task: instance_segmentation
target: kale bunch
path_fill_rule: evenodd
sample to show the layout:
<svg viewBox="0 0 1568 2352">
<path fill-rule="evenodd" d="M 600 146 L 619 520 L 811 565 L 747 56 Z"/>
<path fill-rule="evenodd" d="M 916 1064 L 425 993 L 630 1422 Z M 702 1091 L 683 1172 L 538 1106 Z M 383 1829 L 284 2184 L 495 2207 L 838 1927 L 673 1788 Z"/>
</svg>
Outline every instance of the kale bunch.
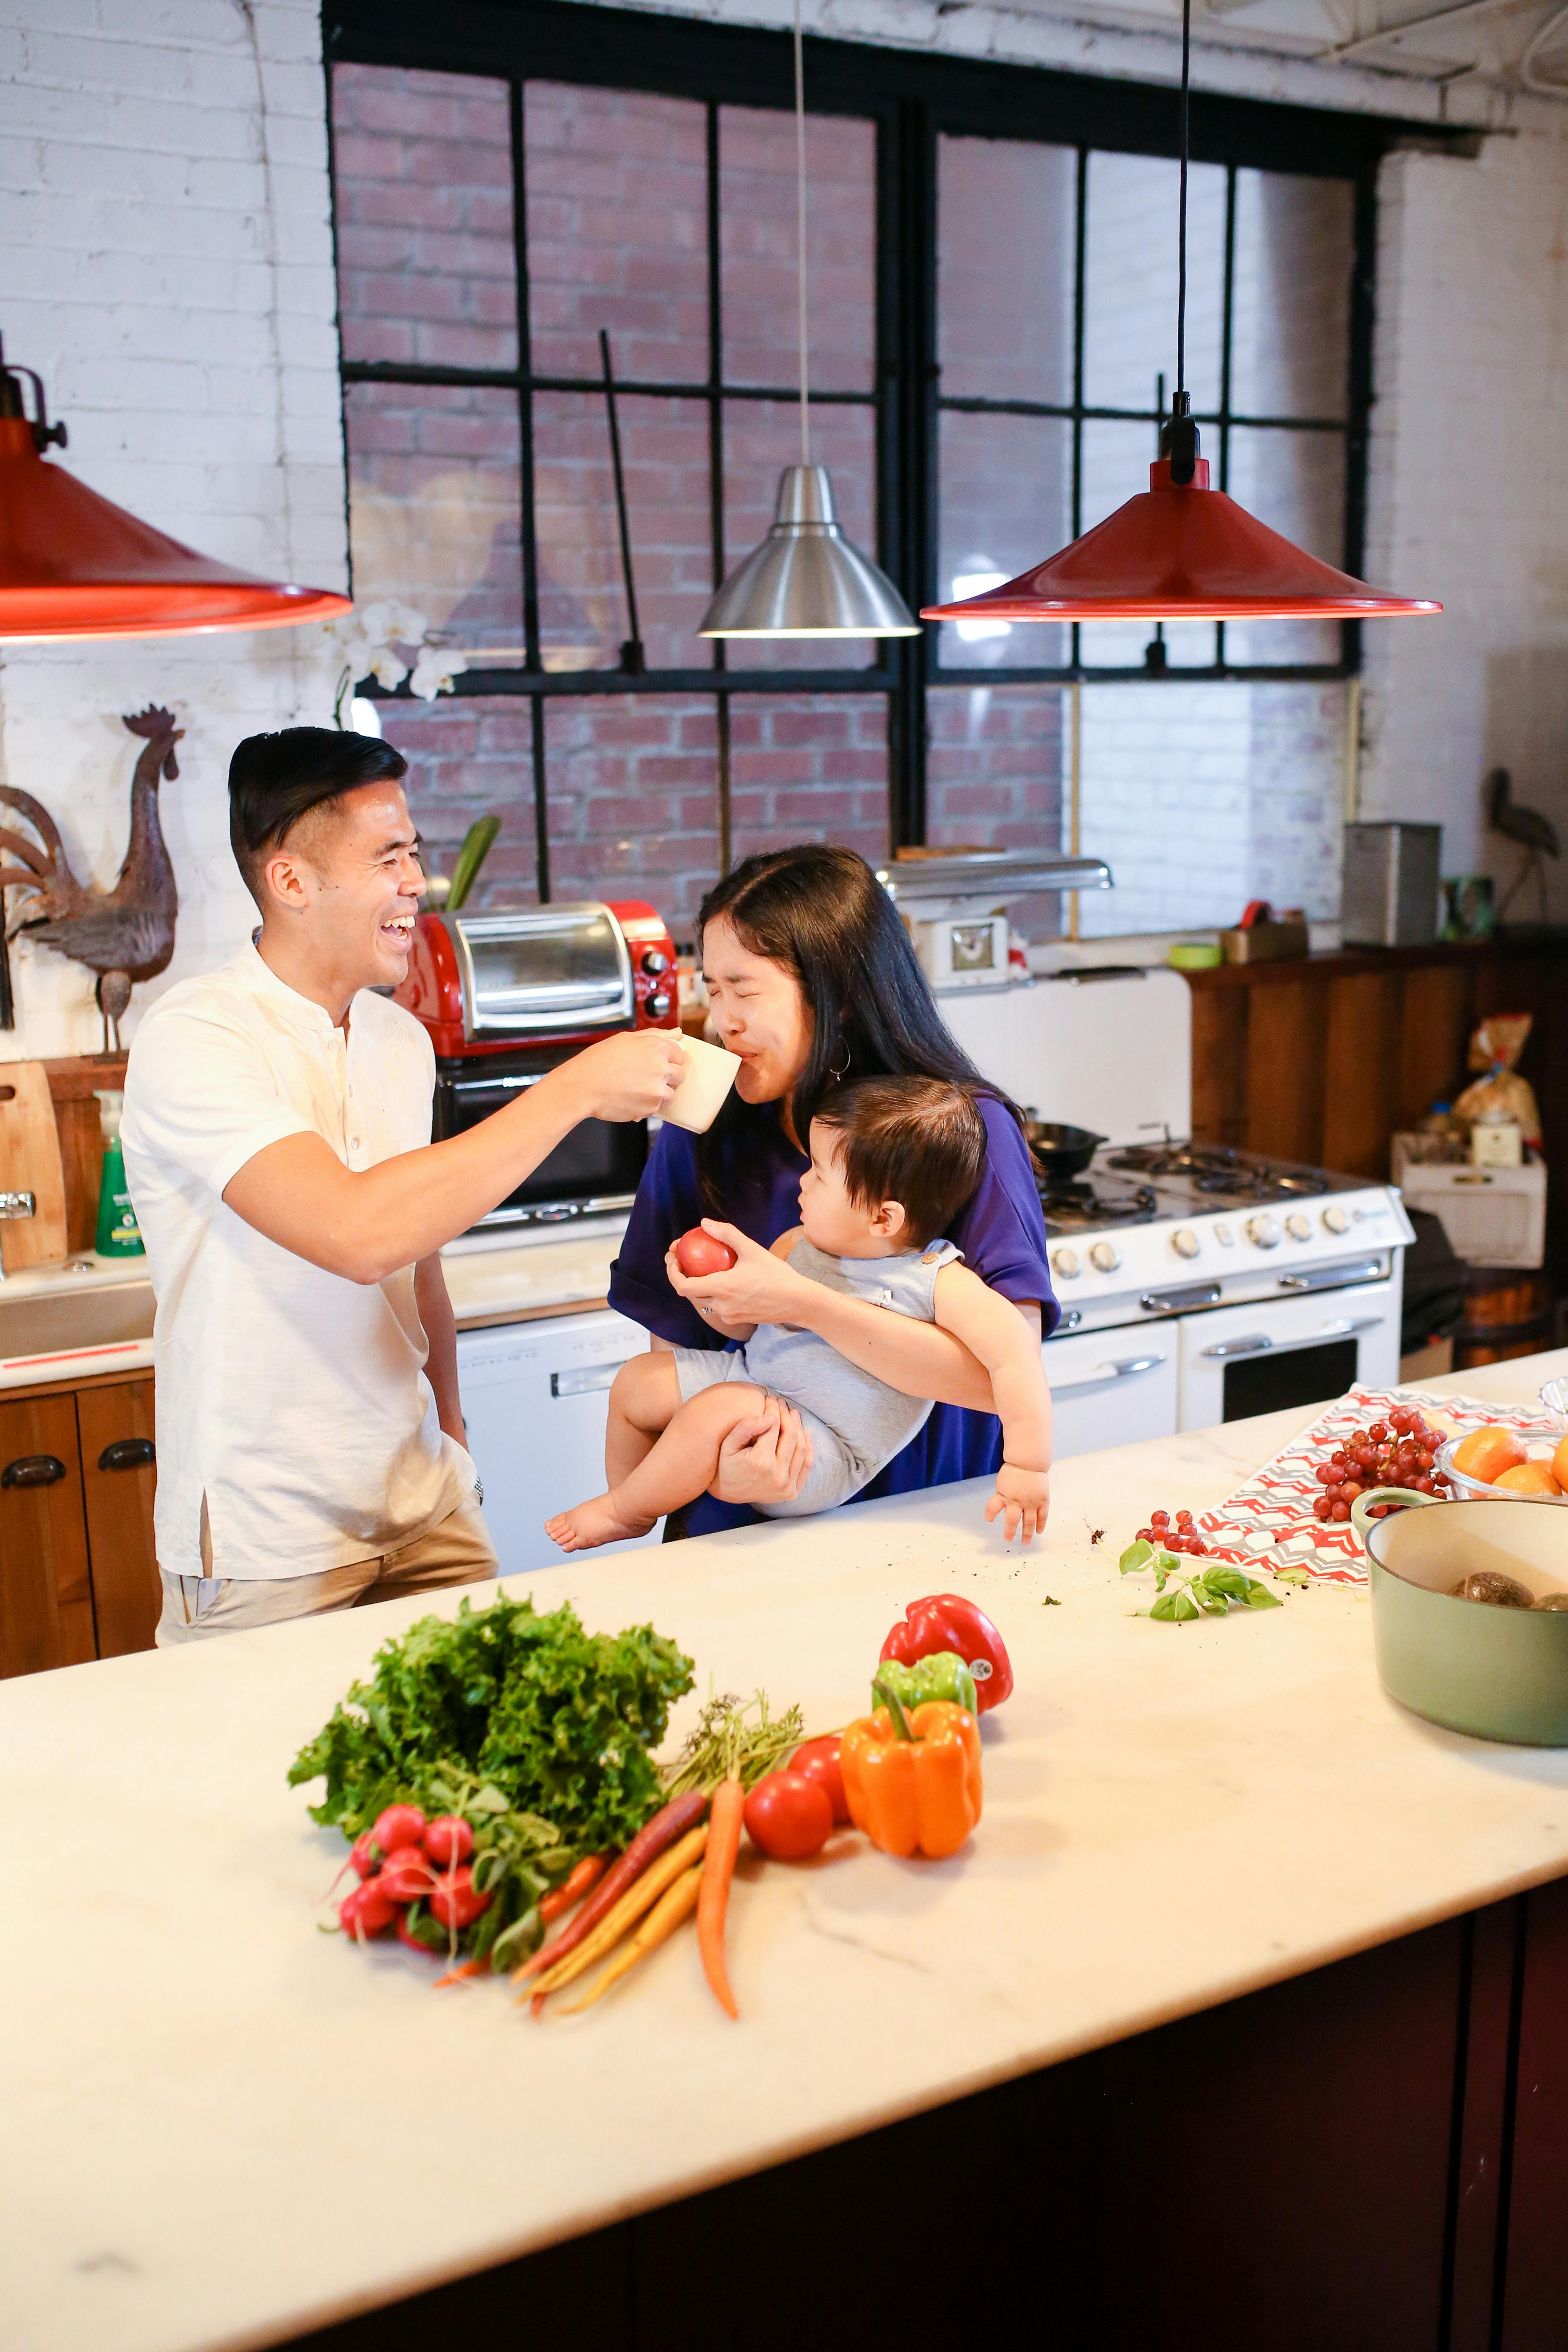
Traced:
<svg viewBox="0 0 1568 2352">
<path fill-rule="evenodd" d="M 489 1809 L 538 1818 L 576 1852 L 615 1851 L 625 1845 L 663 1799 L 651 1752 L 664 1738 L 670 1706 L 692 1685 L 692 1662 L 649 1625 L 590 1635 L 568 1604 L 546 1615 L 503 1596 L 478 1612 L 465 1598 L 455 1621 L 428 1616 L 377 1651 L 370 1681 L 354 1683 L 317 1737 L 302 1748 L 288 1773 L 290 1786 L 325 1777 L 327 1792 L 311 1817 L 355 1838 L 388 1802 L 406 1800 L 435 1812 L 448 1809 L 453 1786 L 479 1782 Z"/>
</svg>

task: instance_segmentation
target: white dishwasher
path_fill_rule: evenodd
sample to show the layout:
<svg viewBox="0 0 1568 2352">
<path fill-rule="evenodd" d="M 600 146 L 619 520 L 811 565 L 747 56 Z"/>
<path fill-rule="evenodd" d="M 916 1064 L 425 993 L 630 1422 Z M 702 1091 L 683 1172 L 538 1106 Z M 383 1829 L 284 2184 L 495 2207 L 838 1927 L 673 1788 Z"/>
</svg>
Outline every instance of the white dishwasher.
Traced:
<svg viewBox="0 0 1568 2352">
<path fill-rule="evenodd" d="M 647 1330 L 610 1308 L 458 1332 L 457 1343 L 460 1391 L 470 1448 L 484 1486 L 484 1516 L 507 1577 L 561 1563 L 567 1557 L 544 1535 L 544 1519 L 602 1491 L 608 1391 L 620 1363 L 648 1348 Z M 638 1547 L 627 1542 L 602 1548 L 600 1556 Z M 657 1543 L 662 1536 L 661 1521 L 640 1544 Z"/>
</svg>

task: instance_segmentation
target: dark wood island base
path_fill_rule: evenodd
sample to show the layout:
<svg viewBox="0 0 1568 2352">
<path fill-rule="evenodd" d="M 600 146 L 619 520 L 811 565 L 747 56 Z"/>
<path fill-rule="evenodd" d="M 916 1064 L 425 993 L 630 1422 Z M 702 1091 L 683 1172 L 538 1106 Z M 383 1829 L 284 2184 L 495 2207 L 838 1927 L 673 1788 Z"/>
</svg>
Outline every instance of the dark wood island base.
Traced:
<svg viewBox="0 0 1568 2352">
<path fill-rule="evenodd" d="M 1568 2344 L 1568 1879 L 1561 1881 L 875 2132 L 301 2338 L 299 2352 L 433 2352 L 447 2346 L 579 2347 L 584 2352 L 839 2352 L 939 2344 L 1217 2352 L 1553 2352 Z M 551 2117 L 519 2115 L 519 2131 L 550 2131 Z"/>
</svg>

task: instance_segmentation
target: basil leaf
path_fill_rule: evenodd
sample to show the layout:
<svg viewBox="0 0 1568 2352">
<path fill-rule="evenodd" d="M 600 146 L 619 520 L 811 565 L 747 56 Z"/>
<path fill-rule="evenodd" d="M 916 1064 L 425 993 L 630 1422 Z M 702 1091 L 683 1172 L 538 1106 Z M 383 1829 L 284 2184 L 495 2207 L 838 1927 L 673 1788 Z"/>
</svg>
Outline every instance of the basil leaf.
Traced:
<svg viewBox="0 0 1568 2352">
<path fill-rule="evenodd" d="M 1258 1580 L 1247 1580 L 1247 1605 L 1252 1608 L 1269 1608 L 1282 1606 L 1282 1601 L 1279 1595 L 1270 1591 Z"/>
<path fill-rule="evenodd" d="M 1127 1548 L 1120 1557 L 1119 1566 L 1120 1573 L 1125 1575 L 1142 1570 L 1150 1565 L 1155 1558 L 1155 1549 L 1146 1538 L 1139 1538 Z"/>
</svg>

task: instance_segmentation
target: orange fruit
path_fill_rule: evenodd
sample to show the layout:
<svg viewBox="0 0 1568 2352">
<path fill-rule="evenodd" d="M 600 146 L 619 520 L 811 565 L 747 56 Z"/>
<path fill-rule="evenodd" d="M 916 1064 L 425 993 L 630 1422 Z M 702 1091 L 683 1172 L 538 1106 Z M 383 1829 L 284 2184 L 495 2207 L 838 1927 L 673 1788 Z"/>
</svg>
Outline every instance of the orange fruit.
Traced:
<svg viewBox="0 0 1568 2352">
<path fill-rule="evenodd" d="M 1453 1467 L 1465 1475 L 1488 1484 L 1496 1484 L 1503 1472 L 1526 1463 L 1526 1449 L 1515 1432 L 1500 1425 L 1489 1425 L 1470 1433 L 1457 1447 L 1453 1458 Z"/>
<path fill-rule="evenodd" d="M 1499 1488 L 1520 1493 L 1559 1496 L 1563 1490 L 1551 1466 L 1543 1460 L 1531 1459 L 1507 1469 L 1492 1482 Z"/>
<path fill-rule="evenodd" d="M 1560 1486 L 1568 1487 L 1568 1435 L 1560 1441 L 1552 1458 L 1551 1467 Z"/>
</svg>

